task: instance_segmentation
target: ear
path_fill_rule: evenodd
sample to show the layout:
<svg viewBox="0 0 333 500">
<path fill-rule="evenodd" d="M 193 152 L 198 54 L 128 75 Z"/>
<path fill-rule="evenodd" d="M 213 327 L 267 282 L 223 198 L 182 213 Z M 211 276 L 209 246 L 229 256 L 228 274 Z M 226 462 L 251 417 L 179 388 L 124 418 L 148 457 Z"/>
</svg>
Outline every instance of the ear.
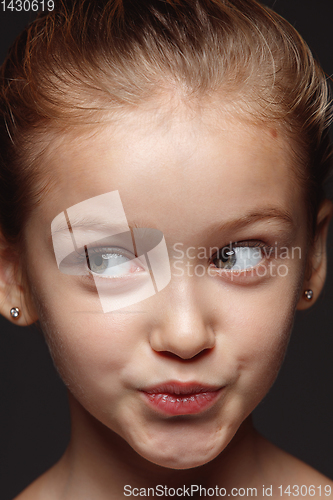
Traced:
<svg viewBox="0 0 333 500">
<path fill-rule="evenodd" d="M 28 288 L 23 283 L 24 281 L 18 265 L 18 258 L 15 258 L 15 254 L 2 244 L 0 244 L 0 314 L 2 315 L 15 324 L 22 326 L 27 326 L 37 321 L 38 317 L 34 307 L 29 297 Z M 11 308 L 19 308 L 20 313 L 18 317 L 14 318 L 11 314 Z"/>
<path fill-rule="evenodd" d="M 297 306 L 297 310 L 303 310 L 308 308 L 315 303 L 319 296 L 324 285 L 327 269 L 327 257 L 326 246 L 329 223 L 333 213 L 333 205 L 331 201 L 325 199 L 321 205 L 317 218 L 317 227 L 313 247 L 309 252 L 307 267 L 307 271 L 304 280 L 302 293 Z M 313 290 L 313 297 L 311 300 L 307 300 L 304 292 L 307 290 Z"/>
</svg>

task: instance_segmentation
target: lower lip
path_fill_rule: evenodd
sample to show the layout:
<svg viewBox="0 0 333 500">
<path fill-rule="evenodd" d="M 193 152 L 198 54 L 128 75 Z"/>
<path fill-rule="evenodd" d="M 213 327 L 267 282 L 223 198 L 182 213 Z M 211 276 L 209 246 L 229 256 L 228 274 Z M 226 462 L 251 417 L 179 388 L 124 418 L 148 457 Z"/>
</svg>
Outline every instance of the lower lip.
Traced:
<svg viewBox="0 0 333 500">
<path fill-rule="evenodd" d="M 191 394 L 184 394 L 154 393 L 150 393 L 142 392 L 145 399 L 152 408 L 163 414 L 172 416 L 177 415 L 188 415 L 201 413 L 213 406 L 221 393 L 222 389 L 214 391 L 210 391 Z"/>
</svg>

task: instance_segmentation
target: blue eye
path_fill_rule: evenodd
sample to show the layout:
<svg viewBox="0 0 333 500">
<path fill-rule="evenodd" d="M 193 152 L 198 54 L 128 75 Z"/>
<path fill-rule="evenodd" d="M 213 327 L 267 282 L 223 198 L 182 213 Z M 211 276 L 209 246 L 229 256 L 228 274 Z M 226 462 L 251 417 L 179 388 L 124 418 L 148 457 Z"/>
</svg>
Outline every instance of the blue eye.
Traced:
<svg viewBox="0 0 333 500">
<path fill-rule="evenodd" d="M 249 268 L 254 267 L 260 263 L 263 258 L 263 254 L 261 246 L 250 246 L 244 244 L 244 246 L 227 246 L 220 249 L 212 260 L 213 264 L 219 269 L 230 270 L 244 270 Z"/>
<path fill-rule="evenodd" d="M 100 249 L 88 249 L 90 250 L 85 249 L 87 264 L 90 271 L 95 274 L 106 277 L 121 277 L 140 270 L 137 260 L 133 254 L 125 255 L 126 251 L 125 250 L 108 248 Z"/>
<path fill-rule="evenodd" d="M 98 253 L 92 254 L 90 251 L 88 261 L 88 266 L 91 271 L 96 273 L 103 274 L 105 270 L 109 269 L 112 267 L 116 267 L 131 260 L 123 255 L 116 253 L 110 253 L 106 254 Z"/>
</svg>

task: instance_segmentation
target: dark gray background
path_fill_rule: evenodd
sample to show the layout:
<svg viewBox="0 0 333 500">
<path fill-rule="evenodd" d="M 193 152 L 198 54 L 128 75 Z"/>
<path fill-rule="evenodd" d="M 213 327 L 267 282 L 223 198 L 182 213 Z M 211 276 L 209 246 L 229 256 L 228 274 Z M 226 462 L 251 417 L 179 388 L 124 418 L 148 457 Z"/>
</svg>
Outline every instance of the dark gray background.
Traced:
<svg viewBox="0 0 333 500">
<path fill-rule="evenodd" d="M 21 328 L 12 325 L 0 316 L 0 500 L 10 500 L 30 482 L 53 464 L 63 453 L 69 438 L 69 420 L 65 388 L 55 371 L 41 335 L 35 327 Z M 324 291 L 319 301 L 308 311 L 297 314 L 294 330 L 286 358 L 277 380 L 270 392 L 254 413 L 255 424 L 260 431 L 273 442 L 333 478 L 333 433 L 332 429 L 333 389 L 333 227 L 330 232 L 328 248 L 329 254 L 328 277 Z M 333 0 L 272 0 L 265 3 L 287 18 L 302 34 L 329 75 L 333 73 Z M 26 13 L 3 12 L 0 2 L 0 62 L 4 59 L 8 47 L 32 16 Z"/>
</svg>

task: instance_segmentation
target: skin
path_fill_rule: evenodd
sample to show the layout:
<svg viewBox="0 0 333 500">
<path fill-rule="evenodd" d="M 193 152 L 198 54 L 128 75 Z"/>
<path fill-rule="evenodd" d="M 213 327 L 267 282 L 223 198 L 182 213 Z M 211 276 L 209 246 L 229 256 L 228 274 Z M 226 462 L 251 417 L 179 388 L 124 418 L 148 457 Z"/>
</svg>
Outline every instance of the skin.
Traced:
<svg viewBox="0 0 333 500">
<path fill-rule="evenodd" d="M 29 289 L 19 282 L 9 284 L 2 275 L 2 314 L 7 315 L 12 304 L 18 304 L 24 313 L 18 322 L 23 325 L 39 319 L 56 366 L 69 390 L 73 432 L 69 448 L 59 463 L 25 492 L 19 499 L 39 498 L 86 499 L 123 498 L 124 483 L 142 486 L 197 484 L 230 487 L 272 484 L 283 479 L 302 484 L 313 481 L 329 484 L 327 479 L 264 440 L 253 429 L 249 415 L 270 388 L 280 368 L 291 331 L 295 310 L 310 307 L 302 292 L 309 287 L 314 291 L 314 302 L 322 289 L 326 272 L 325 240 L 332 207 L 326 200 L 318 215 L 318 233 L 313 253 L 307 247 L 306 216 L 301 190 L 297 186 L 286 141 L 280 131 L 235 118 L 207 104 L 195 111 L 183 105 L 175 113 L 162 106 L 147 110 L 129 112 L 115 123 L 106 124 L 95 133 L 59 140 L 54 154 L 49 154 L 49 170 L 54 188 L 33 213 L 26 228 L 26 257 Z M 301 258 L 263 260 L 259 266 L 262 271 L 271 267 L 264 277 L 244 272 L 231 279 L 232 273 L 212 269 L 210 259 L 185 259 L 183 263 L 200 264 L 212 270 L 202 277 L 173 274 L 170 284 L 154 296 L 115 312 L 104 314 L 90 276 L 68 276 L 58 270 L 50 237 L 50 223 L 60 212 L 82 201 L 115 190 L 119 191 L 129 224 L 162 230 L 168 247 L 171 265 L 177 259 L 173 244 L 181 242 L 184 250 L 190 247 L 224 247 L 231 242 L 256 241 L 279 249 L 297 247 L 301 248 Z M 213 407 L 197 415 L 170 417 L 160 414 L 148 406 L 139 390 L 171 380 L 224 387 Z M 266 212 L 274 214 L 239 226 L 245 215 Z M 271 270 L 282 264 L 287 266 L 287 275 L 281 276 Z M 289 215 L 289 222 L 277 216 L 277 210 Z"/>
</svg>

